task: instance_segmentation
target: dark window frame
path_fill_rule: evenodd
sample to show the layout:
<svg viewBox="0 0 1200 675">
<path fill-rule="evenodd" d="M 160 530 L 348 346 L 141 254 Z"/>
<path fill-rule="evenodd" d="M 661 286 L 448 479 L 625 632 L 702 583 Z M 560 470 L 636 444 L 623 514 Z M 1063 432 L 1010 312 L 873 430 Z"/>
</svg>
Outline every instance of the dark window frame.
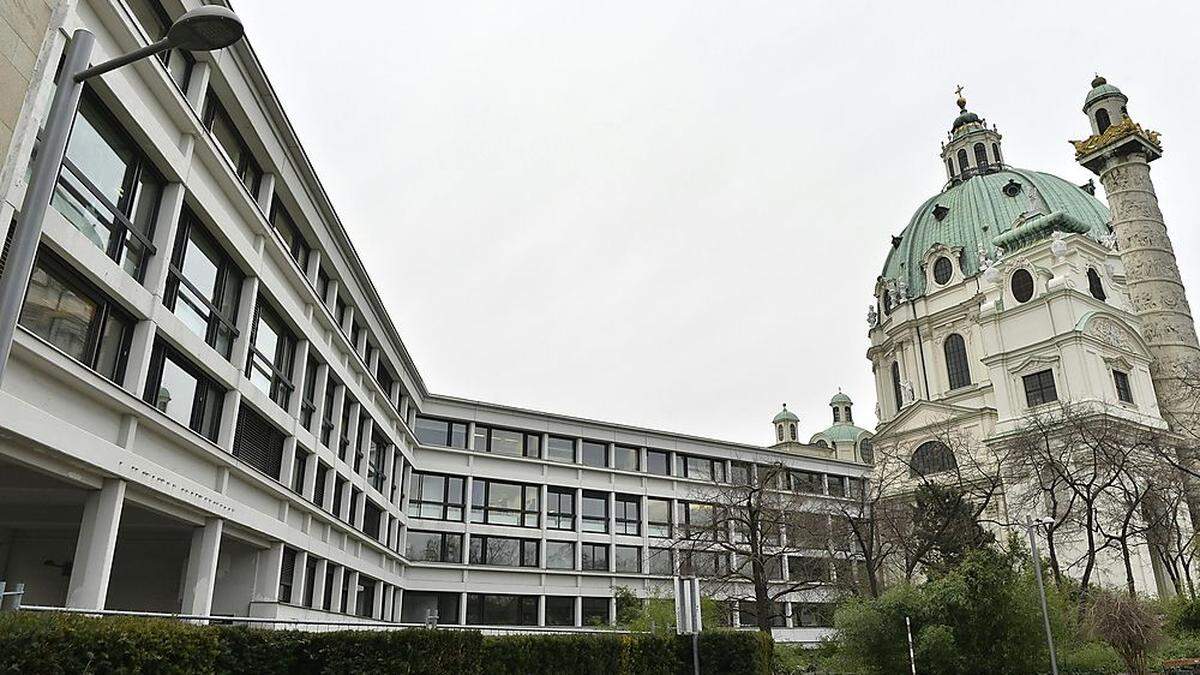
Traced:
<svg viewBox="0 0 1200 675">
<path fill-rule="evenodd" d="M 1128 373 L 1117 369 L 1112 369 L 1113 380 L 1117 396 L 1120 402 L 1131 404 L 1135 404 L 1130 379 Z"/>
<path fill-rule="evenodd" d="M 1022 381 L 1027 404 L 1030 408 L 1054 402 L 1058 400 L 1056 384 L 1053 369 L 1046 369 L 1022 376 Z"/>
<path fill-rule="evenodd" d="M 230 114 L 211 87 L 206 92 L 204 110 L 202 116 L 203 125 L 221 155 L 225 157 L 238 179 L 246 190 L 254 203 L 258 205 L 258 194 L 264 172 L 248 143 Z M 214 133 L 213 126 L 218 116 L 223 117 L 222 122 L 227 126 L 237 145 L 239 157 L 235 159 L 229 153 L 231 149 L 225 148 Z"/>
<path fill-rule="evenodd" d="M 165 307 L 175 313 L 180 297 L 180 285 L 186 287 L 192 296 L 191 300 L 198 300 L 209 314 L 206 318 L 206 331 L 201 339 L 228 360 L 232 354 L 232 345 L 240 334 L 237 324 L 238 310 L 244 277 L 241 269 L 193 212 L 185 206 L 181 214 L 169 268 L 163 303 Z M 205 294 L 186 277 L 182 271 L 186 262 L 190 239 L 194 233 L 220 255 L 215 283 L 212 293 L 215 299 Z M 213 303 L 229 296 L 231 305 L 226 311 Z M 219 336 L 223 330 L 229 336 L 224 348 L 219 346 Z"/>
<path fill-rule="evenodd" d="M 513 481 L 475 477 L 472 484 L 471 523 L 502 525 L 513 527 L 539 528 L 541 504 L 540 486 Z M 496 485 L 514 486 L 520 488 L 521 495 L 519 508 L 500 507 L 491 505 L 492 491 Z M 496 516 L 500 514 L 515 514 L 518 523 L 500 522 Z M 532 507 L 528 506 L 531 494 L 535 496 L 536 502 Z"/>
<path fill-rule="evenodd" d="M 965 341 L 960 333 L 951 333 L 945 340 L 943 344 L 943 352 L 946 365 L 949 389 L 953 391 L 971 385 L 972 383 Z"/>
<path fill-rule="evenodd" d="M 270 382 L 267 391 L 268 397 L 286 411 L 295 388 L 292 377 L 298 340 L 291 328 L 284 321 L 281 313 L 277 312 L 261 293 L 256 302 L 250 337 L 248 353 L 244 375 L 251 379 L 256 367 L 269 373 Z M 274 354 L 266 354 L 260 350 L 257 342 L 263 322 L 275 330 L 279 337 Z"/>
<path fill-rule="evenodd" d="M 464 477 L 428 472 L 410 471 L 408 514 L 410 518 L 418 518 L 426 520 L 438 520 L 450 522 L 462 522 L 465 514 L 465 487 L 466 481 Z M 443 496 L 439 499 L 426 499 L 424 493 L 424 477 L 434 477 L 442 480 L 441 491 Z M 440 515 L 426 515 L 425 505 L 440 510 Z M 458 510 L 457 517 L 453 513 L 453 508 Z"/>
</svg>

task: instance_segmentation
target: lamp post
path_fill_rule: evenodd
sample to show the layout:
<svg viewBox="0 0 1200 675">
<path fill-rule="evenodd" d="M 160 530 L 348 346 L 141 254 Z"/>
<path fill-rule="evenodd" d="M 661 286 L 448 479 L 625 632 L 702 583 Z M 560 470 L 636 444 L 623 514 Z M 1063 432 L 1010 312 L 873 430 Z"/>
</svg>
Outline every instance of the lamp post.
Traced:
<svg viewBox="0 0 1200 675">
<path fill-rule="evenodd" d="M 209 5 L 188 11 L 171 25 L 165 37 L 147 46 L 97 65 L 87 67 L 96 38 L 90 31 L 79 29 L 75 31 L 65 53 L 57 87 L 45 121 L 43 134 L 13 234 L 6 265 L 0 278 L 0 383 L 4 377 L 18 319 L 40 242 L 43 221 L 56 185 L 84 83 L 89 79 L 172 48 L 188 51 L 208 51 L 227 47 L 241 38 L 244 30 L 239 18 L 227 7 Z"/>
<path fill-rule="evenodd" d="M 1035 528 L 1054 524 L 1055 520 L 1050 517 L 1045 517 L 1034 520 L 1027 516 L 1025 525 L 1029 536 L 1036 580 L 1038 588 L 1047 644 L 1049 651 L 1051 670 L 1051 675 L 1058 675 L 1054 644 L 1048 614 L 1046 593 L 1043 582 L 1041 561 L 1036 541 Z"/>
</svg>

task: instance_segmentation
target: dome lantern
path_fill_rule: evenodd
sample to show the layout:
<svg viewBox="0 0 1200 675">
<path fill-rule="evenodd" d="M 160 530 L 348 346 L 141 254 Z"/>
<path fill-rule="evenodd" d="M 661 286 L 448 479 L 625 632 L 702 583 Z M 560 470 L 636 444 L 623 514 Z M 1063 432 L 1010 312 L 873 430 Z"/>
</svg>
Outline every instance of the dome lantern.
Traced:
<svg viewBox="0 0 1200 675">
<path fill-rule="evenodd" d="M 833 420 L 834 424 L 846 424 L 848 425 L 853 423 L 852 410 L 852 400 L 845 394 L 839 388 L 838 392 L 832 398 L 830 403 L 833 413 Z"/>
<path fill-rule="evenodd" d="M 797 415 L 787 409 L 785 402 L 780 412 L 776 414 L 772 421 L 775 428 L 776 436 L 777 443 L 798 442 L 798 427 L 799 419 Z"/>
<path fill-rule="evenodd" d="M 1001 136 L 994 126 L 988 128 L 985 120 L 967 108 L 967 102 L 963 93 L 963 88 L 960 84 L 955 90 L 957 96 L 956 103 L 959 109 L 959 114 L 954 120 L 946 142 L 942 144 L 941 156 L 946 168 L 948 180 L 952 185 L 967 180 L 974 176 L 993 172 L 1002 168 L 1003 162 L 1000 147 Z"/>
</svg>

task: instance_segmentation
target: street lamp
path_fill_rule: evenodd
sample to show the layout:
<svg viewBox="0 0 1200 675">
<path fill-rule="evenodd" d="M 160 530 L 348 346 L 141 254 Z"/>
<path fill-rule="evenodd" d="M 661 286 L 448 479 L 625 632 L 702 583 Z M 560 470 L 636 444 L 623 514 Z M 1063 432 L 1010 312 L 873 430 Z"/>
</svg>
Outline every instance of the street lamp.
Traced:
<svg viewBox="0 0 1200 675">
<path fill-rule="evenodd" d="M 1027 516 L 1025 524 L 1029 536 L 1036 579 L 1044 622 L 1044 626 L 1050 659 L 1051 675 L 1058 675 L 1056 658 L 1047 606 L 1047 600 L 1043 582 L 1041 562 L 1035 535 L 1035 528 L 1052 525 L 1056 522 L 1052 517 L 1043 517 L 1035 520 Z"/>
<path fill-rule="evenodd" d="M 244 30 L 239 18 L 227 7 L 209 5 L 188 11 L 171 25 L 164 38 L 137 50 L 91 67 L 87 67 L 96 37 L 85 29 L 76 29 L 66 51 L 58 84 L 49 110 L 19 217 L 16 221 L 6 265 L 0 278 L 0 383 L 4 376 L 19 315 L 35 260 L 44 218 L 58 178 L 84 82 L 91 78 L 172 48 L 188 51 L 209 51 L 227 47 L 242 38 Z"/>
</svg>

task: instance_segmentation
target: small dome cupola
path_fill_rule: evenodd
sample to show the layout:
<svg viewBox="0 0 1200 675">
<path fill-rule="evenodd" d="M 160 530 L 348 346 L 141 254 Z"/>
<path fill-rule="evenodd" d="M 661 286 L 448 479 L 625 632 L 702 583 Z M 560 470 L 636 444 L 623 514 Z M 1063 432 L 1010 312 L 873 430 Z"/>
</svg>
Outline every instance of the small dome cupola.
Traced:
<svg viewBox="0 0 1200 675">
<path fill-rule="evenodd" d="M 1127 107 L 1128 98 L 1116 87 L 1108 83 L 1105 78 L 1097 74 L 1091 83 L 1092 87 L 1088 93 L 1083 106 L 1083 112 L 1088 116 L 1091 126 L 1093 135 L 1103 134 L 1109 127 L 1121 121 L 1128 116 Z"/>
<path fill-rule="evenodd" d="M 852 409 L 852 400 L 839 389 L 838 393 L 834 395 L 830 402 L 833 416 L 833 422 L 835 425 L 840 424 L 849 425 L 853 424 Z"/>
<path fill-rule="evenodd" d="M 772 421 L 775 427 L 776 439 L 777 443 L 798 442 L 798 428 L 799 418 L 793 412 L 789 411 L 784 403 L 780 412 L 776 414 Z"/>
<path fill-rule="evenodd" d="M 1000 148 L 1001 135 L 994 126 L 988 127 L 985 119 L 967 109 L 967 104 L 961 84 L 955 89 L 959 114 L 953 122 L 946 141 L 942 143 L 941 156 L 946 168 L 949 185 L 954 185 L 978 175 L 990 173 L 1000 170 L 1004 164 Z"/>
</svg>

